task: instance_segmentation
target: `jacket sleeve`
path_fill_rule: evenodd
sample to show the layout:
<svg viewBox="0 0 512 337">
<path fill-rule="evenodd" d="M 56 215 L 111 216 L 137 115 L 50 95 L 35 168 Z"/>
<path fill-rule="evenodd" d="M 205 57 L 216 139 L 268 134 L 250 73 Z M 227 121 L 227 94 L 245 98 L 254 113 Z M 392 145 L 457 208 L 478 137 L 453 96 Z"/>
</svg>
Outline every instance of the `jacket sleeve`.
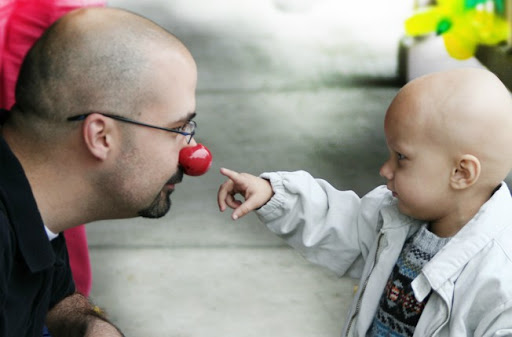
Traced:
<svg viewBox="0 0 512 337">
<path fill-rule="evenodd" d="M 347 273 L 353 277 L 360 277 L 362 267 L 370 249 L 377 235 L 380 221 L 379 210 L 390 199 L 389 194 L 385 186 L 378 187 L 361 199 L 352 191 L 339 191 L 322 179 L 314 179 L 309 173 L 302 171 L 296 172 L 283 172 L 265 173 L 260 176 L 270 181 L 275 193 L 272 199 L 265 205 L 257 211 L 258 216 L 270 230 L 282 238 L 311 262 L 324 266 L 341 276 Z"/>
</svg>

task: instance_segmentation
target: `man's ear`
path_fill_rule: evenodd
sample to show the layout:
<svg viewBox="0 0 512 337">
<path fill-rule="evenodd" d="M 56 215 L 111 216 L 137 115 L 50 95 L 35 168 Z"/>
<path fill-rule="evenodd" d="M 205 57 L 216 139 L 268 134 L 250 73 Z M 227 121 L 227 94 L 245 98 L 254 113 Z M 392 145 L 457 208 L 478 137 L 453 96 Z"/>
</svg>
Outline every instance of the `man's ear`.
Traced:
<svg viewBox="0 0 512 337">
<path fill-rule="evenodd" d="M 472 186 L 478 179 L 480 175 L 481 171 L 481 166 L 480 162 L 477 157 L 472 155 L 466 154 L 460 157 L 455 167 L 452 172 L 450 179 L 450 183 L 452 188 L 457 189 L 463 189 Z"/>
<path fill-rule="evenodd" d="M 92 114 L 87 116 L 83 123 L 83 133 L 84 141 L 90 153 L 96 158 L 100 160 L 105 160 L 112 148 L 111 124 L 107 118 L 99 114 Z"/>
</svg>

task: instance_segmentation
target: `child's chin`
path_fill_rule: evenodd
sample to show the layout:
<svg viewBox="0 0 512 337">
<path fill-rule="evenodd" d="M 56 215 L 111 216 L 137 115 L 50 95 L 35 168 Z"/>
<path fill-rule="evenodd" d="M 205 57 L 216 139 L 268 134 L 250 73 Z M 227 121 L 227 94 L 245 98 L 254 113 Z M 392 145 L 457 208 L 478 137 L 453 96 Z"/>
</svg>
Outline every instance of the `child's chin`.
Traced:
<svg viewBox="0 0 512 337">
<path fill-rule="evenodd" d="M 413 212 L 404 205 L 403 204 L 399 199 L 398 202 L 398 208 L 401 213 L 408 216 L 415 218 Z"/>
</svg>

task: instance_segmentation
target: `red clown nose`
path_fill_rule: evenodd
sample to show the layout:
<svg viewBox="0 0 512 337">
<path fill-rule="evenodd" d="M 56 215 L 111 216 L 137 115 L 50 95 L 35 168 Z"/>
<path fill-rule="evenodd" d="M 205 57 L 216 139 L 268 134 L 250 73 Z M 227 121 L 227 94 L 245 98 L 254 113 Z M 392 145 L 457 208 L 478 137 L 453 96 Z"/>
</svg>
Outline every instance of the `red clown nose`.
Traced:
<svg viewBox="0 0 512 337">
<path fill-rule="evenodd" d="M 202 175 L 208 171 L 211 166 L 212 162 L 212 156 L 210 150 L 205 146 L 201 144 L 197 144 L 196 146 L 192 147 L 186 147 L 181 150 L 179 156 L 179 164 L 184 168 L 184 173 L 190 176 L 198 176 Z"/>
</svg>

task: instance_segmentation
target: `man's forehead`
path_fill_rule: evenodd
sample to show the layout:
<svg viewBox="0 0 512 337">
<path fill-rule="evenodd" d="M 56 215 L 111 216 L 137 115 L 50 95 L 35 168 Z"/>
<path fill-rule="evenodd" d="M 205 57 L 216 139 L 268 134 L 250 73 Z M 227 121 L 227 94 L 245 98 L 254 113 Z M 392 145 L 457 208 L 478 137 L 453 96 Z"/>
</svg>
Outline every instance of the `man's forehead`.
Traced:
<svg viewBox="0 0 512 337">
<path fill-rule="evenodd" d="M 170 114 L 166 119 L 167 123 L 169 124 L 173 124 L 185 122 L 191 120 L 196 117 L 196 112 L 194 111 L 192 112 L 185 112 L 178 114 Z"/>
</svg>

